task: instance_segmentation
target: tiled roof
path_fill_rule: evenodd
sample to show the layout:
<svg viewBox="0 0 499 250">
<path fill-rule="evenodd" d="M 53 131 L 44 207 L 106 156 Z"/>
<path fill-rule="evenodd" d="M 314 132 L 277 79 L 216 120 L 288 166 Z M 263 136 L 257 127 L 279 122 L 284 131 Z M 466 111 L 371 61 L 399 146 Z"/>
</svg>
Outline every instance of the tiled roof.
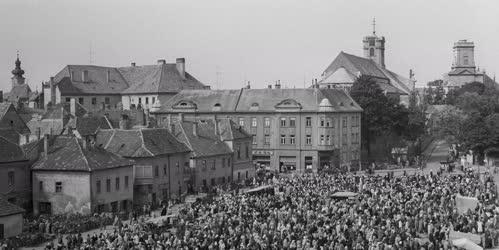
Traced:
<svg viewBox="0 0 499 250">
<path fill-rule="evenodd" d="M 22 117 L 21 117 L 16 109 L 13 104 L 4 102 L 0 104 L 0 120 L 3 125 L 7 125 L 9 129 L 12 129 L 16 131 L 21 134 L 25 134 L 30 133 L 30 129 L 29 128 L 24 121 Z M 9 113 L 14 114 L 12 115 L 8 115 Z M 5 121 L 6 118 L 10 120 Z M 4 126 L 3 128 L 8 128 Z"/>
<path fill-rule="evenodd" d="M 181 77 L 177 69 L 176 64 L 165 64 L 123 67 L 118 68 L 89 65 L 68 65 L 55 76 L 54 80 L 63 95 L 96 94 L 126 94 L 149 93 L 164 93 L 166 92 L 175 93 L 183 89 L 204 89 L 209 88 L 185 71 L 185 79 Z M 88 72 L 88 80 L 84 83 L 82 75 L 84 71 Z M 71 72 L 73 72 L 73 78 L 71 78 Z"/>
<path fill-rule="evenodd" d="M 212 121 L 200 122 L 196 122 L 184 121 L 182 122 L 177 122 L 176 124 L 175 135 L 179 140 L 187 145 L 190 149 L 195 157 L 201 157 L 231 154 L 232 152 L 231 150 L 215 133 L 214 125 Z M 197 124 L 197 135 L 194 135 L 193 130 L 194 124 Z"/>
<path fill-rule="evenodd" d="M 116 68 L 90 65 L 68 65 L 55 76 L 54 80 L 63 95 L 94 94 L 119 94 L 124 90 L 128 88 L 128 84 L 121 74 Z M 88 72 L 88 78 L 86 82 L 83 82 L 83 73 L 84 71 Z M 73 72 L 74 77 L 71 81 L 71 72 Z M 108 71 L 110 77 L 108 82 L 107 76 Z"/>
<path fill-rule="evenodd" d="M 12 105 L 11 103 L 5 102 L 0 102 L 0 120 L 3 119 L 3 118 L 8 111 L 9 109 Z"/>
<path fill-rule="evenodd" d="M 109 122 L 105 116 L 85 116 L 83 117 L 76 117 L 76 129 L 81 136 L 95 135 L 100 129 L 110 129 L 113 127 L 112 126 Z"/>
<path fill-rule="evenodd" d="M 220 119 L 216 119 L 219 124 L 219 132 L 222 139 L 223 140 L 232 140 L 243 139 L 247 139 L 252 137 L 252 135 L 248 134 L 243 128 L 235 123 L 235 122 L 228 118 L 224 118 Z"/>
<path fill-rule="evenodd" d="M 83 171 L 87 172 L 97 170 L 133 165 L 133 161 L 128 160 L 107 151 L 97 146 L 89 146 L 85 149 L 79 140 L 73 136 L 58 136 L 50 147 L 48 156 L 40 158 L 33 166 L 33 170 L 49 170 L 72 171 Z"/>
<path fill-rule="evenodd" d="M 19 100 L 29 100 L 30 97 L 32 92 L 28 84 L 23 84 L 19 85 L 14 85 L 9 93 L 6 93 L 7 98 L 6 99 L 10 102 L 16 102 Z"/>
<path fill-rule="evenodd" d="M 16 144 L 19 144 L 20 136 L 20 134 L 15 130 L 11 128 L 4 128 L 0 129 L 0 136 L 9 141 Z"/>
<path fill-rule="evenodd" d="M 342 51 L 325 70 L 323 74 L 321 83 L 326 84 L 328 77 L 338 70 L 343 69 L 347 71 L 351 75 L 358 76 L 359 74 L 373 77 L 389 81 L 389 84 L 378 82 L 383 91 L 390 93 L 408 94 L 410 91 L 409 86 L 412 85 L 411 81 L 387 69 L 380 66 L 370 59 L 349 54 Z"/>
<path fill-rule="evenodd" d="M 167 129 L 161 128 L 142 128 L 140 129 L 122 130 L 118 129 L 106 130 L 100 130 L 97 136 L 96 144 L 103 147 L 109 151 L 125 157 L 153 157 L 157 156 L 189 152 L 191 150 L 169 133 Z"/>
<path fill-rule="evenodd" d="M 200 82 L 189 73 L 185 72 L 185 79 L 182 78 L 177 69 L 176 64 L 162 64 L 158 65 L 150 65 L 140 66 L 122 67 L 118 69 L 129 84 L 131 86 L 123 92 L 124 94 L 147 93 L 151 93 L 178 92 L 183 89 L 204 89 L 207 87 Z"/>
<path fill-rule="evenodd" d="M 22 213 L 26 212 L 25 211 L 25 210 L 18 206 L 9 202 L 3 198 L 1 196 L 0 199 L 0 217 L 12 215 Z"/>
<path fill-rule="evenodd" d="M 26 157 L 24 152 L 20 146 L 6 139 L 7 138 L 0 137 L 0 163 L 7 163 L 12 162 L 25 161 Z"/>
<path fill-rule="evenodd" d="M 167 100 L 161 102 L 162 106 L 159 112 L 175 112 L 182 108 L 182 103 L 188 103 L 195 106 L 198 112 L 211 112 L 215 111 L 222 112 L 272 112 L 277 110 L 279 104 L 286 100 L 294 99 L 301 107 L 301 111 L 308 111 L 313 112 L 318 111 L 320 102 L 326 97 L 332 105 L 334 111 L 361 111 L 360 106 L 347 94 L 342 90 L 332 89 L 328 89 L 306 88 L 308 89 L 251 89 L 229 90 L 184 90 Z"/>
</svg>

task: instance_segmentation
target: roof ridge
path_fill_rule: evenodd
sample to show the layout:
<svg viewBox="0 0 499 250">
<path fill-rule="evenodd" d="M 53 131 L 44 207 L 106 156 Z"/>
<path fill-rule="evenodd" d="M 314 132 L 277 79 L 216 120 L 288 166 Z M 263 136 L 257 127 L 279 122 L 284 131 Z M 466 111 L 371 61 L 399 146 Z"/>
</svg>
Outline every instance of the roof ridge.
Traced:
<svg viewBox="0 0 499 250">
<path fill-rule="evenodd" d="M 77 138 L 75 137 L 71 138 L 74 139 L 76 143 L 79 150 L 83 156 L 83 158 L 87 166 L 89 172 L 91 172 L 91 169 L 87 159 L 87 157 L 83 151 L 83 149 L 79 143 Z"/>
<path fill-rule="evenodd" d="M 139 132 L 139 136 L 141 140 L 142 144 L 141 147 L 148 152 L 151 156 L 155 156 L 146 146 L 144 140 L 142 129 L 139 129 L 138 132 Z"/>
<path fill-rule="evenodd" d="M 104 148 L 105 149 L 106 149 L 114 138 L 116 131 L 115 129 L 112 129 L 112 134 L 108 141 L 107 142 Z"/>
<path fill-rule="evenodd" d="M 189 137 L 188 137 L 186 132 L 183 126 L 183 122 L 179 122 L 179 126 L 182 131 L 184 137 L 185 136 L 187 144 L 189 144 L 186 146 L 188 146 L 190 150 L 194 151 L 191 143 L 190 142 Z"/>
<path fill-rule="evenodd" d="M 236 102 L 234 109 L 234 111 L 236 111 L 240 101 L 242 94 L 244 89 L 242 87 L 239 91 L 239 94 L 237 99 Z"/>
</svg>

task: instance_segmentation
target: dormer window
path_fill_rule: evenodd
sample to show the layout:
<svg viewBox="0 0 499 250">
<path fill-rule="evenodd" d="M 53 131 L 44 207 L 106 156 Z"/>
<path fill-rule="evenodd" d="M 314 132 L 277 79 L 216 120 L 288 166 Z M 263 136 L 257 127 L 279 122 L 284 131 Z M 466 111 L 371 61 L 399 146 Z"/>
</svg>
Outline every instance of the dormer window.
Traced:
<svg viewBox="0 0 499 250">
<path fill-rule="evenodd" d="M 180 103 L 180 106 L 187 106 L 188 104 L 184 102 Z"/>
</svg>

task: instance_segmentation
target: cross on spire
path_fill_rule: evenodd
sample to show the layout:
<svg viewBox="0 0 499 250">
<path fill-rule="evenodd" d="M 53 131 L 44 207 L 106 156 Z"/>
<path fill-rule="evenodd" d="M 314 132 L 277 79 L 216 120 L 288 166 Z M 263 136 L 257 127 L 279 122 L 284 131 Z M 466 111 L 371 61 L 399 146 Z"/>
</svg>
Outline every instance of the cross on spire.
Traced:
<svg viewBox="0 0 499 250">
<path fill-rule="evenodd" d="M 372 24 L 373 28 L 373 35 L 376 35 L 376 20 L 374 16 Z"/>
</svg>

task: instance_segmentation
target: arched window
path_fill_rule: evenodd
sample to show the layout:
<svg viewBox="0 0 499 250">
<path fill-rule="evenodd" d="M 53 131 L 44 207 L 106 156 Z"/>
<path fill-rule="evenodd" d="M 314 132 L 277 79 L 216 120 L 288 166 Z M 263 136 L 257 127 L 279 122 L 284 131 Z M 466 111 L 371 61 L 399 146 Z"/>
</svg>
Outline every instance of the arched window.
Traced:
<svg viewBox="0 0 499 250">
<path fill-rule="evenodd" d="M 370 56 L 373 57 L 374 55 L 374 48 L 370 48 Z"/>
</svg>

